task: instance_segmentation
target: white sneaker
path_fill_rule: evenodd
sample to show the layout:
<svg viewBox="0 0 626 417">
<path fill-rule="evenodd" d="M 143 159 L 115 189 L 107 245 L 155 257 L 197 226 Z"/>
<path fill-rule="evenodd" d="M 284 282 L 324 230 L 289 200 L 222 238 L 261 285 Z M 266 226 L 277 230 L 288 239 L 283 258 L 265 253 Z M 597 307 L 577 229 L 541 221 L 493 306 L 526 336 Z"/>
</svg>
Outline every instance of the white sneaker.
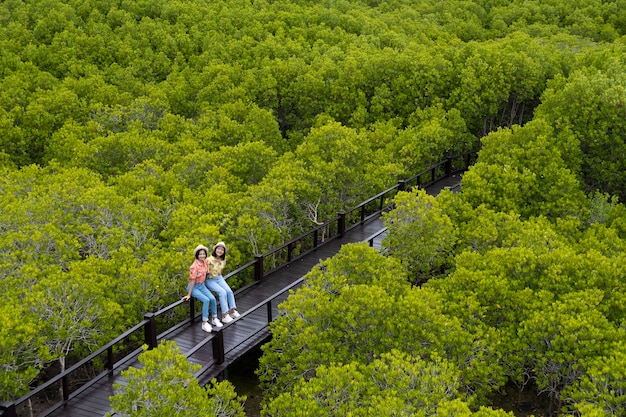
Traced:
<svg viewBox="0 0 626 417">
<path fill-rule="evenodd" d="M 210 322 L 211 322 L 212 325 L 218 328 L 223 327 L 223 325 L 217 317 L 213 317 Z"/>
<path fill-rule="evenodd" d="M 206 332 L 212 332 L 212 328 L 211 324 L 207 321 L 202 323 L 202 330 Z"/>
<path fill-rule="evenodd" d="M 222 319 L 222 322 L 226 324 L 232 322 L 233 320 L 233 319 L 230 315 L 226 314 L 225 314 Z"/>
<path fill-rule="evenodd" d="M 234 319 L 235 317 L 235 319 L 240 317 L 242 315 L 235 309 L 233 309 L 230 314 Z"/>
</svg>

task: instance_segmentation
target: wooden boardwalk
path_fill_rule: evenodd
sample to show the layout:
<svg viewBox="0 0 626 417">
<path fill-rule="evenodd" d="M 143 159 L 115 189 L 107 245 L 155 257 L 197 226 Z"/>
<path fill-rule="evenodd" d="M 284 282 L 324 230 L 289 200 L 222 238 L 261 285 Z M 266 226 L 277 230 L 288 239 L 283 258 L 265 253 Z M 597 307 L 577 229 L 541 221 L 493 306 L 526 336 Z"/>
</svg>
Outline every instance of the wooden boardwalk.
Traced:
<svg viewBox="0 0 626 417">
<path fill-rule="evenodd" d="M 214 377 L 227 376 L 227 366 L 250 350 L 267 340 L 270 335 L 267 325 L 270 320 L 279 314 L 277 305 L 288 296 L 288 291 L 270 304 L 268 299 L 297 282 L 322 260 L 335 256 L 343 244 L 366 241 L 383 229 L 383 223 L 378 217 L 352 228 L 341 239 L 335 239 L 292 263 L 268 275 L 259 283 L 236 294 L 236 302 L 242 317 L 220 329 L 211 333 L 203 332 L 199 321 L 160 334 L 158 340 L 174 340 L 182 352 L 187 354 L 189 361 L 200 364 L 202 368 L 197 374 L 199 382 L 204 385 Z M 139 366 L 136 354 L 123 363 L 118 365 L 111 375 L 104 377 L 97 383 L 75 397 L 56 411 L 43 414 L 58 417 L 86 417 L 103 416 L 110 411 L 109 397 L 114 394 L 112 385 L 117 382 L 124 383 L 120 372 L 131 366 Z M 428 187 L 426 191 L 433 196 L 445 187 L 454 189 L 460 180 L 460 176 L 456 175 L 444 179 Z M 224 338 L 224 361 L 218 364 L 215 358 L 213 344 L 216 338 Z M 373 243 L 373 247 L 380 247 L 380 241 L 384 235 L 380 235 Z"/>
</svg>

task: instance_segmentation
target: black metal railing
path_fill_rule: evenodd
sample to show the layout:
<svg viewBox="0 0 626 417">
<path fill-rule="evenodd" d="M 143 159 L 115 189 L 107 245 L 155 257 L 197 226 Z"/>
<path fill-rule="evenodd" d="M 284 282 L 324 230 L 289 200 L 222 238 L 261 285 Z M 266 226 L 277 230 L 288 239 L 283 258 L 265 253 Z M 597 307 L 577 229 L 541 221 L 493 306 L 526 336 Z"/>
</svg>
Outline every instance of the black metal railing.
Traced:
<svg viewBox="0 0 626 417">
<path fill-rule="evenodd" d="M 442 179 L 466 170 L 476 156 L 476 152 L 469 152 L 461 155 L 450 157 L 422 171 L 410 178 L 403 180 L 345 212 L 340 213 L 334 218 L 262 255 L 255 255 L 254 259 L 225 275 L 226 279 L 234 276 L 250 278 L 241 281 L 247 283 L 235 292 L 239 293 L 261 282 L 269 274 L 301 258 L 323 245 L 343 236 L 348 231 L 392 208 L 393 199 L 398 192 L 427 187 Z M 170 315 L 172 311 L 188 303 L 180 300 L 154 313 L 146 313 L 142 321 L 115 339 L 64 371 L 15 401 L 0 403 L 0 417 L 18 417 L 17 409 L 42 393 L 51 391 L 62 392 L 62 399 L 38 416 L 44 417 L 49 415 L 103 378 L 112 375 L 114 371 L 139 354 L 144 343 L 150 348 L 154 348 L 164 336 L 198 319 L 193 296 L 189 302 L 189 313 L 188 318 L 167 329 L 162 334 L 158 334 L 158 320 Z M 70 377 L 87 366 L 94 368 L 100 367 L 103 371 L 72 392 L 69 386 Z M 213 342 L 214 356 L 222 358 L 224 346 L 220 337 L 215 337 Z M 271 299 L 264 302 L 270 312 Z M 121 357 L 116 358 L 116 352 L 125 352 Z M 371 246 L 377 236 L 368 239 Z"/>
<path fill-rule="evenodd" d="M 249 331 L 248 337 L 251 338 L 267 330 L 267 326 L 274 320 L 274 311 L 283 300 L 285 295 L 291 290 L 301 285 L 305 278 L 300 278 L 282 289 L 281 289 L 241 314 L 237 321 L 241 322 L 254 316 L 253 322 L 262 324 L 254 330 Z M 198 378 L 216 364 L 223 364 L 225 360 L 226 354 L 241 347 L 247 341 L 243 341 L 238 345 L 233 345 L 227 350 L 224 343 L 224 338 L 230 330 L 237 328 L 226 325 L 201 342 L 185 353 L 186 357 L 190 358 L 210 342 L 212 345 L 212 351 L 213 361 L 205 363 L 195 374 Z M 258 318 L 263 316 L 263 320 Z"/>
</svg>

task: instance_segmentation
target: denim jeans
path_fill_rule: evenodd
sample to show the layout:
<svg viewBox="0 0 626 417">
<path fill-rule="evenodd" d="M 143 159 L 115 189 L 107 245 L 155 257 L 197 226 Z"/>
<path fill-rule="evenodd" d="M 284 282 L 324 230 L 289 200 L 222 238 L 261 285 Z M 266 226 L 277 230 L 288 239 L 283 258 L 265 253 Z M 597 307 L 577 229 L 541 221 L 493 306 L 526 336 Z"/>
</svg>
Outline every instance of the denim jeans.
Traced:
<svg viewBox="0 0 626 417">
<path fill-rule="evenodd" d="M 217 312 L 216 299 L 206 286 L 202 284 L 195 284 L 192 290 L 191 295 L 195 298 L 202 302 L 202 320 L 206 322 L 209 318 L 208 311 L 209 313 L 209 306 L 210 306 L 212 317 L 217 316 Z M 190 283 L 188 284 L 187 289 L 188 292 Z"/>
<path fill-rule="evenodd" d="M 206 279 L 205 284 L 208 289 L 216 293 L 219 299 L 222 314 L 228 313 L 232 309 L 236 308 L 235 300 L 233 292 L 229 286 L 224 278 L 220 275 L 219 277 Z"/>
</svg>

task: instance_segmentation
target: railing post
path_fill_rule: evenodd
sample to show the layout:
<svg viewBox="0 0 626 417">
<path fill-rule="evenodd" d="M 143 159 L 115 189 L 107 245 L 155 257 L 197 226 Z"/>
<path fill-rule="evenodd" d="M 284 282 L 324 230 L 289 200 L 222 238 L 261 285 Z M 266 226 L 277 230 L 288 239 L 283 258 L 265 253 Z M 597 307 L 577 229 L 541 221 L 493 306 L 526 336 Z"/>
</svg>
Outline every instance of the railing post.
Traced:
<svg viewBox="0 0 626 417">
<path fill-rule="evenodd" d="M 346 230 L 346 213 L 344 212 L 340 212 L 342 213 L 338 213 L 339 218 L 338 219 L 338 235 L 340 238 L 344 237 Z"/>
<path fill-rule="evenodd" d="M 318 233 L 318 229 L 315 229 L 313 235 L 313 248 L 317 248 L 318 244 L 318 240 L 319 238 Z"/>
<path fill-rule="evenodd" d="M 113 352 L 113 348 L 111 345 L 107 350 L 107 363 L 106 365 L 109 372 L 108 371 L 108 376 L 112 376 L 113 375 L 114 361 Z"/>
<path fill-rule="evenodd" d="M 67 375 L 64 375 L 62 378 L 62 393 L 63 401 L 68 401 L 69 399 L 69 392 L 68 379 Z"/>
<path fill-rule="evenodd" d="M 212 340 L 213 356 L 217 364 L 221 364 L 224 363 L 225 358 L 224 345 L 223 330 L 218 330 L 215 336 Z"/>
<path fill-rule="evenodd" d="M 189 300 L 189 315 L 190 323 L 193 323 L 195 319 L 195 298 L 193 297 L 192 296 Z"/>
<path fill-rule="evenodd" d="M 0 411 L 3 411 L 2 416 L 5 417 L 17 417 L 16 408 L 15 403 L 6 401 L 1 403 L 0 404 Z"/>
<path fill-rule="evenodd" d="M 449 177 L 451 175 L 452 169 L 452 159 L 453 158 L 449 157 L 446 159 L 445 166 L 445 173 L 446 177 Z"/>
<path fill-rule="evenodd" d="M 403 179 L 399 180 L 398 181 L 398 191 L 406 191 L 406 181 Z"/>
<path fill-rule="evenodd" d="M 267 312 L 268 324 L 272 322 L 273 320 L 272 306 L 271 301 L 268 301 L 266 305 L 267 309 Z"/>
<path fill-rule="evenodd" d="M 157 346 L 157 339 L 156 320 L 156 316 L 152 312 L 144 314 L 144 319 L 148 321 L 144 326 L 144 330 L 145 342 L 151 350 Z"/>
<path fill-rule="evenodd" d="M 264 266 L 263 264 L 264 256 L 260 254 L 258 254 L 254 256 L 255 261 L 254 268 L 254 277 L 255 281 L 261 281 L 264 277 Z"/>
</svg>

